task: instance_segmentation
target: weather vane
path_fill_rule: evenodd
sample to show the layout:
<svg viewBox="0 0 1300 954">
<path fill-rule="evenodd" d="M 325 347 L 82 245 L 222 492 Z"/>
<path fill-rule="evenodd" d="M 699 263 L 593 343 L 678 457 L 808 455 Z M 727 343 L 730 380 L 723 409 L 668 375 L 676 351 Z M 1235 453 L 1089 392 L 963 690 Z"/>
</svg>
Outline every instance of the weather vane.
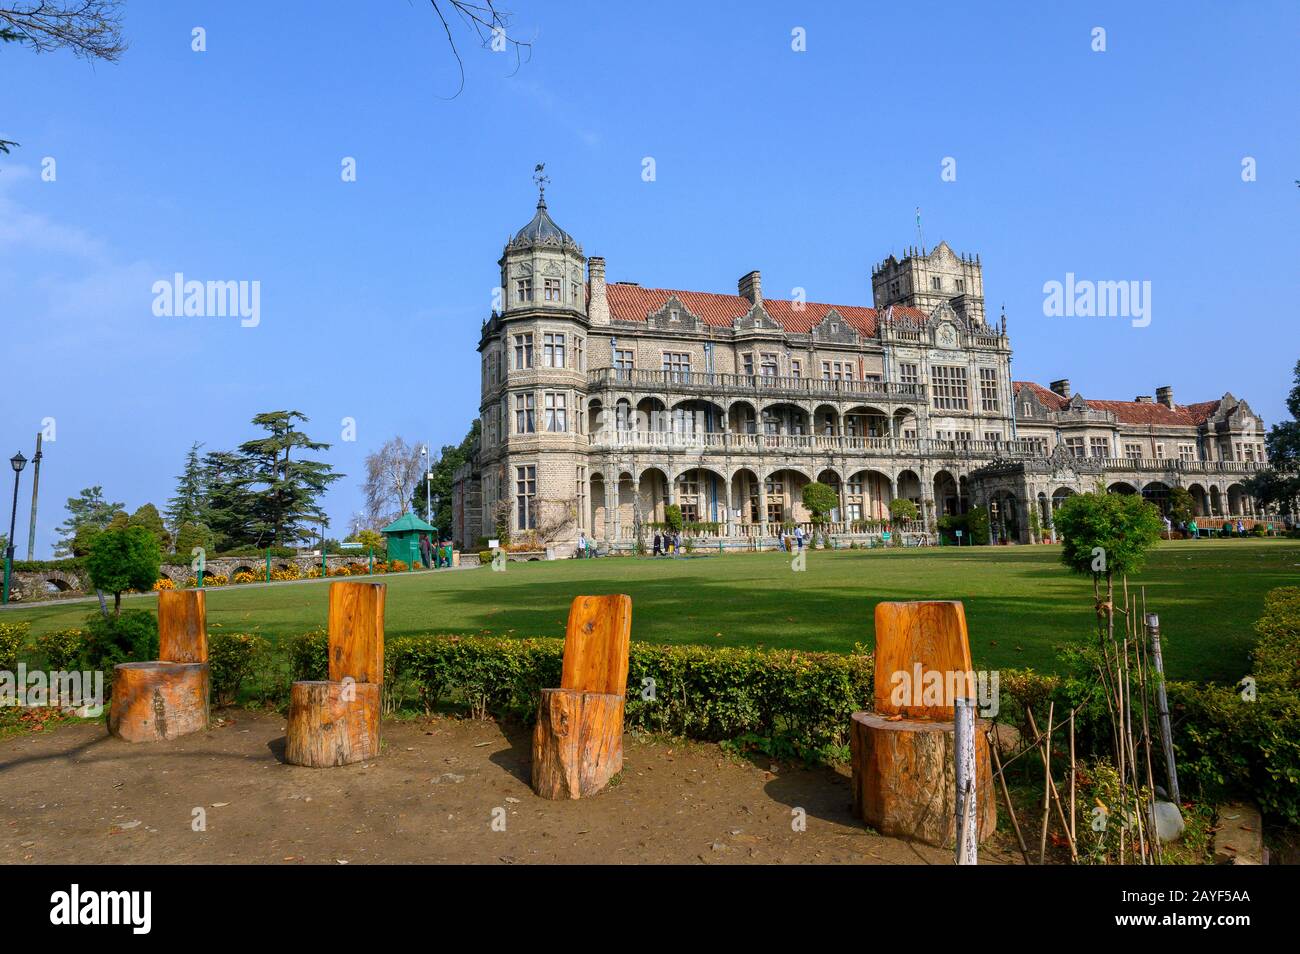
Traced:
<svg viewBox="0 0 1300 954">
<path fill-rule="evenodd" d="M 535 167 L 534 173 L 532 177 L 539 189 L 539 198 L 544 198 L 544 191 L 547 184 L 551 181 L 549 176 L 544 175 L 544 169 L 545 163 L 538 163 Z"/>
</svg>

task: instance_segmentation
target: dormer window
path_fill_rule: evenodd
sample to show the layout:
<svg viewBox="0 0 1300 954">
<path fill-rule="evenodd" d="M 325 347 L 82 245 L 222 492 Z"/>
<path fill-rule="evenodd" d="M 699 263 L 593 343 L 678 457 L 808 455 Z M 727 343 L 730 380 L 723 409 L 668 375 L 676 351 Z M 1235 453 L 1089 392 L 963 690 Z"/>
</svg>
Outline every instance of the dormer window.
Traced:
<svg viewBox="0 0 1300 954">
<path fill-rule="evenodd" d="M 678 309 L 670 309 L 670 321 L 676 322 L 680 320 L 679 313 Z"/>
<path fill-rule="evenodd" d="M 839 332 L 839 324 L 834 322 L 830 324 L 830 333 L 834 334 Z"/>
</svg>

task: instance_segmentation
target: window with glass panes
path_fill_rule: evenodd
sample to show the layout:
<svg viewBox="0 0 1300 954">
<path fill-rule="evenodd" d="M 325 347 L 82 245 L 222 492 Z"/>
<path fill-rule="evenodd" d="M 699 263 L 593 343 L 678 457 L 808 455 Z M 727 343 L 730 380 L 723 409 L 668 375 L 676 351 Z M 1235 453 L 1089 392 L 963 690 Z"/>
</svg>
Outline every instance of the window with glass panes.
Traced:
<svg viewBox="0 0 1300 954">
<path fill-rule="evenodd" d="M 562 281 L 558 278 L 544 278 L 544 300 L 550 302 L 558 302 L 562 300 Z"/>
<path fill-rule="evenodd" d="M 616 371 L 616 376 L 620 379 L 626 379 L 631 377 L 631 373 L 634 367 L 634 352 L 631 350 L 624 350 L 620 349 L 614 351 L 614 367 Z"/>
<path fill-rule="evenodd" d="M 513 335 L 514 353 L 514 369 L 530 369 L 533 365 L 533 337 L 531 333 Z"/>
<path fill-rule="evenodd" d="M 515 467 L 516 475 L 516 494 L 517 528 L 521 530 L 535 529 L 536 525 L 535 503 L 536 491 L 536 465 L 523 465 Z"/>
<path fill-rule="evenodd" d="M 1085 456 L 1085 450 L 1084 439 L 1081 437 L 1067 437 L 1064 441 L 1065 446 L 1072 456 L 1081 458 Z"/>
<path fill-rule="evenodd" d="M 934 404 L 937 409 L 958 410 L 967 410 L 969 406 L 966 368 L 958 366 L 933 366 L 932 377 Z"/>
<path fill-rule="evenodd" d="M 1129 459 L 1141 459 L 1142 455 L 1142 447 L 1140 443 L 1126 443 L 1124 446 L 1125 457 Z"/>
<path fill-rule="evenodd" d="M 543 367 L 554 368 L 561 368 L 565 367 L 566 354 L 565 335 L 561 333 L 544 333 L 543 338 Z"/>
<path fill-rule="evenodd" d="M 998 389 L 998 382 L 996 369 L 988 368 L 979 368 L 981 405 L 982 410 L 986 412 L 995 412 L 999 410 Z"/>
<path fill-rule="evenodd" d="M 663 369 L 675 377 L 690 373 L 690 354 L 683 352 L 663 352 Z"/>
<path fill-rule="evenodd" d="M 1195 460 L 1195 446 L 1192 444 L 1184 444 L 1179 444 L 1179 460 L 1191 462 Z"/>
<path fill-rule="evenodd" d="M 760 371 L 761 375 L 768 377 L 776 377 L 778 374 L 778 359 L 776 354 L 765 353 L 761 355 Z"/>
<path fill-rule="evenodd" d="M 1094 436 L 1090 438 L 1090 456 L 1094 458 L 1108 458 L 1110 455 L 1110 443 L 1108 438 Z"/>
<path fill-rule="evenodd" d="M 546 431 L 551 432 L 565 432 L 567 428 L 567 401 L 565 392 L 544 392 L 544 404 L 546 419 Z"/>
<path fill-rule="evenodd" d="M 515 395 L 515 410 L 516 414 L 515 429 L 516 433 L 535 433 L 535 408 L 534 395 L 530 393 Z"/>
<path fill-rule="evenodd" d="M 515 288 L 516 292 L 516 300 L 519 302 L 528 302 L 532 300 L 532 277 L 516 278 Z"/>
<path fill-rule="evenodd" d="M 900 383 L 907 385 L 915 385 L 919 383 L 918 366 L 914 363 L 900 363 L 899 367 Z"/>
</svg>

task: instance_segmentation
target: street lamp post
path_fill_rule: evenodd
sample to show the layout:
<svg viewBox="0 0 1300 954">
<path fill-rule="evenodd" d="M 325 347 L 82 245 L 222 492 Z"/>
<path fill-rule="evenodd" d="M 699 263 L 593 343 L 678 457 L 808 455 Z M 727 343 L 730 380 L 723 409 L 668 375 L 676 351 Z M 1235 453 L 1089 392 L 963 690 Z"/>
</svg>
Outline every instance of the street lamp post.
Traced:
<svg viewBox="0 0 1300 954">
<path fill-rule="evenodd" d="M 16 529 L 16 511 L 18 499 L 19 476 L 28 460 L 19 451 L 10 461 L 14 474 L 14 489 L 10 528 L 6 543 L 2 602 L 8 604 L 9 597 L 13 558 L 15 553 L 14 536 Z"/>
</svg>

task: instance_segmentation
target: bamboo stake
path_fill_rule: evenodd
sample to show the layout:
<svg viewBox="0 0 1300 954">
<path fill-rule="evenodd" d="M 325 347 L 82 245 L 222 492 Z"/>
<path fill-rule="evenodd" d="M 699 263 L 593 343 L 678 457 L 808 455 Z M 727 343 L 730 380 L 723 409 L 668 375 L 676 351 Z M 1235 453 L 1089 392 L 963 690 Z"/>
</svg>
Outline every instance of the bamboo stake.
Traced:
<svg viewBox="0 0 1300 954">
<path fill-rule="evenodd" d="M 1062 829 L 1065 833 L 1070 849 L 1072 861 L 1077 861 L 1077 845 L 1070 831 L 1061 802 L 1060 797 L 1050 773 L 1050 760 L 1043 757 L 1043 752 L 1040 748 L 1040 758 L 1044 763 L 1046 778 Z M 1026 708 L 1026 712 L 1030 722 L 1032 732 L 1037 737 L 1039 733 L 1031 709 Z M 1050 742 L 1050 721 L 1048 732 L 1043 734 L 1043 738 Z M 1051 717 L 1051 711 L 1049 707 L 1049 721 Z"/>
<path fill-rule="evenodd" d="M 1075 714 L 1072 710 L 1069 715 L 1070 776 L 1069 781 L 1070 786 L 1069 791 L 1070 804 L 1069 825 L 1070 836 L 1077 843 L 1076 816 L 1076 767 L 1075 744 Z"/>
<path fill-rule="evenodd" d="M 1009 792 L 1002 766 L 996 732 L 990 731 L 987 735 L 1007 808 L 1017 840 L 1018 844 L 1026 865 L 1032 864 Z"/>
</svg>

